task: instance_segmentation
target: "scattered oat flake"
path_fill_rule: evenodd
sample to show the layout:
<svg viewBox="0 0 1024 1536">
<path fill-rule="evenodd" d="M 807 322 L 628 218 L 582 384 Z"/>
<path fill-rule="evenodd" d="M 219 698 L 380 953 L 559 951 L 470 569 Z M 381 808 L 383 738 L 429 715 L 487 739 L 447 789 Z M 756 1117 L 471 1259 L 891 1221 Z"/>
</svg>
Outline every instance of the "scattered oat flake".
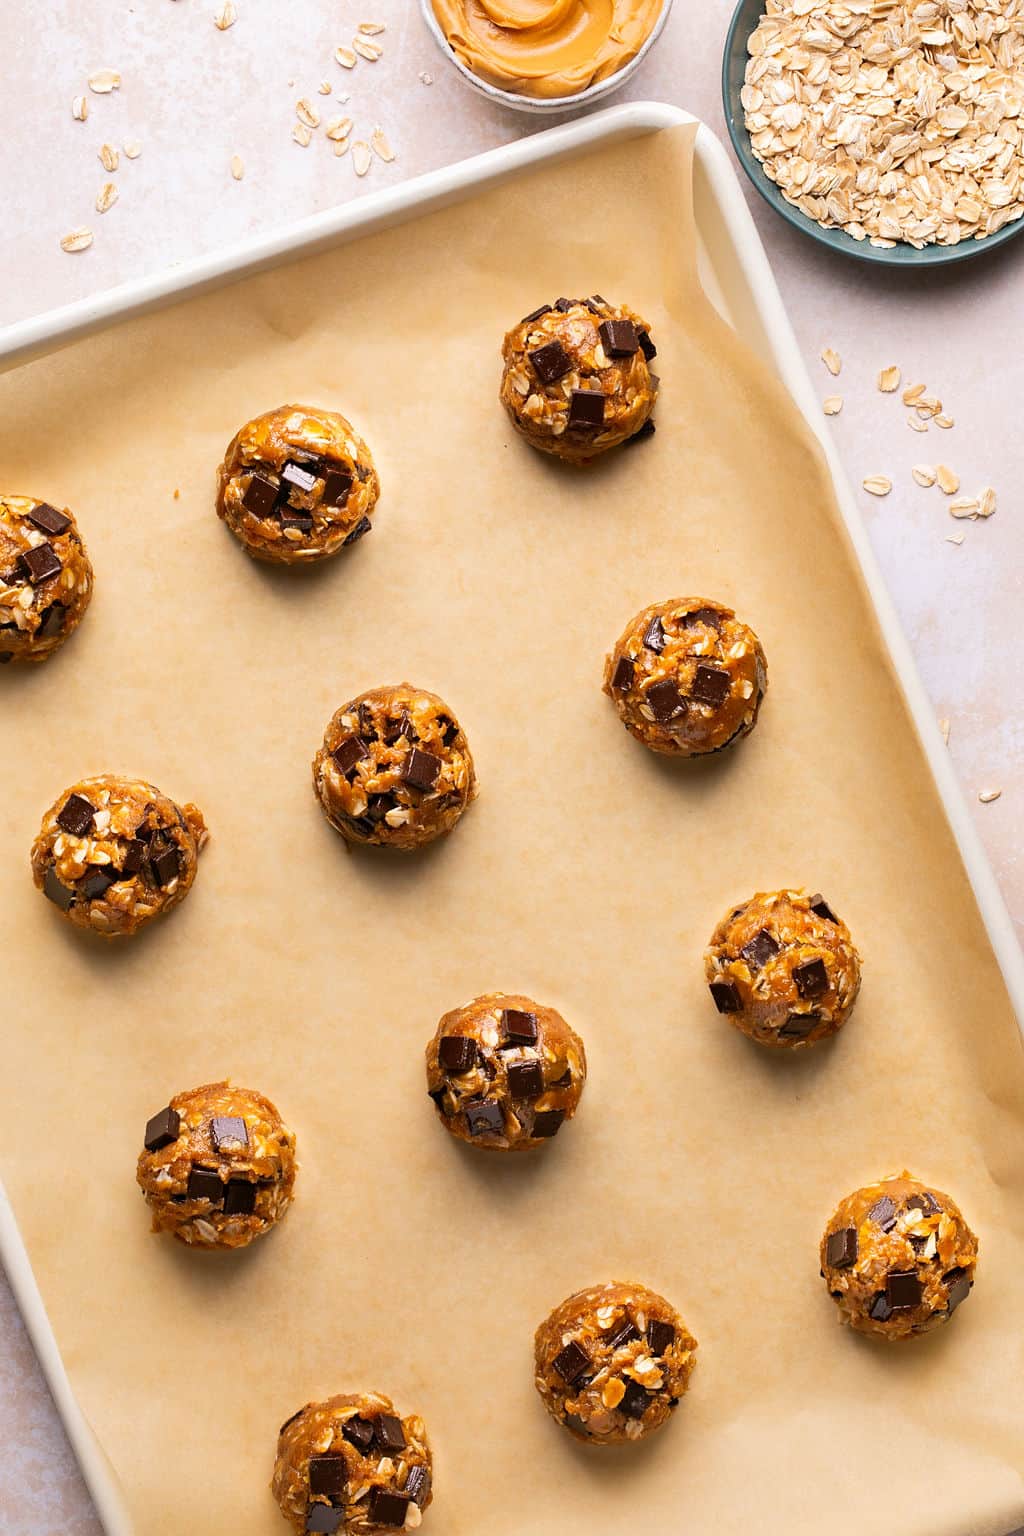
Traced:
<svg viewBox="0 0 1024 1536">
<path fill-rule="evenodd" d="M 335 51 L 335 59 L 341 66 L 347 69 L 351 69 L 355 67 L 357 60 L 356 54 L 350 50 L 342 46 L 338 46 Z"/>
<path fill-rule="evenodd" d="M 342 156 L 348 151 L 350 142 L 348 136 L 339 141 L 335 142 L 333 147 L 335 156 Z"/>
<path fill-rule="evenodd" d="M 82 94 L 73 98 L 72 107 L 72 115 L 75 120 L 80 121 L 84 121 L 88 118 L 88 98 Z"/>
<path fill-rule="evenodd" d="M 842 365 L 840 355 L 833 349 L 827 346 L 820 354 L 821 358 L 829 372 L 834 376 L 838 376 L 841 370 Z"/>
<path fill-rule="evenodd" d="M 908 416 L 907 421 L 907 425 L 916 432 L 921 433 L 927 432 L 928 428 L 927 423 L 919 420 L 913 416 Z"/>
<path fill-rule="evenodd" d="M 925 465 L 915 465 L 912 470 L 912 475 L 917 484 L 923 487 L 928 488 L 934 486 L 936 482 L 936 472 L 932 467 Z"/>
<path fill-rule="evenodd" d="M 863 488 L 871 494 L 877 497 L 884 497 L 892 491 L 892 482 L 888 477 L 881 475 L 874 475 L 863 479 Z"/>
<path fill-rule="evenodd" d="M 951 728 L 951 721 L 947 716 L 939 719 L 938 723 L 944 744 L 948 746 Z"/>
<path fill-rule="evenodd" d="M 242 157 L 236 153 L 231 157 L 230 164 L 231 176 L 237 181 L 242 180 L 244 175 L 244 163 Z"/>
<path fill-rule="evenodd" d="M 969 518 L 974 519 L 980 515 L 980 503 L 976 498 L 964 497 L 959 497 L 952 500 L 949 505 L 949 511 L 951 516 L 958 519 Z"/>
<path fill-rule="evenodd" d="M 326 80 L 322 80 L 318 86 L 318 90 L 321 95 L 329 96 L 332 91 L 332 86 L 330 82 Z"/>
<path fill-rule="evenodd" d="M 89 76 L 88 83 L 91 90 L 98 94 L 107 94 L 119 88 L 121 83 L 120 73 L 111 69 L 102 69 Z"/>
<path fill-rule="evenodd" d="M 376 62 L 382 57 L 383 51 L 381 46 L 358 34 L 352 41 L 353 50 L 363 58 L 371 62 Z"/>
<path fill-rule="evenodd" d="M 361 34 L 368 36 L 374 36 L 379 35 L 385 32 L 386 28 L 384 23 L 373 21 L 361 22 L 358 29 Z"/>
<path fill-rule="evenodd" d="M 369 145 L 364 141 L 355 141 L 352 148 L 354 168 L 357 176 L 365 176 L 369 170 L 372 160 L 372 155 Z"/>
<path fill-rule="evenodd" d="M 83 226 L 72 230 L 59 241 L 62 250 L 69 253 L 77 253 L 88 249 L 93 243 L 93 232 L 88 228 Z"/>
<path fill-rule="evenodd" d="M 909 385 L 904 390 L 902 396 L 903 405 L 910 406 L 915 404 L 925 392 L 925 384 Z"/>
<path fill-rule="evenodd" d="M 302 97 L 296 104 L 296 113 L 300 121 L 312 130 L 320 125 L 320 115 L 308 98 Z"/>
<path fill-rule="evenodd" d="M 346 139 L 350 133 L 353 125 L 353 119 L 348 116 L 340 116 L 330 119 L 326 126 L 326 136 L 329 140 L 338 141 Z"/>
<path fill-rule="evenodd" d="M 137 140 L 129 140 L 124 143 L 123 148 L 124 153 L 127 158 L 133 160 L 139 157 L 142 151 L 141 143 Z"/>
<path fill-rule="evenodd" d="M 991 803 L 997 800 L 1001 797 L 1002 791 L 1000 788 L 988 788 L 979 792 L 978 797 L 980 802 L 986 804 Z"/>
<path fill-rule="evenodd" d="M 898 389 L 901 379 L 901 370 L 896 366 L 891 366 L 881 371 L 878 376 L 877 385 L 879 392 L 893 393 Z"/>
<path fill-rule="evenodd" d="M 994 514 L 996 507 L 996 494 L 993 488 L 987 487 L 982 491 L 979 501 L 979 515 L 983 518 L 987 518 Z"/>
<path fill-rule="evenodd" d="M 947 465 L 939 464 L 936 471 L 936 476 L 939 487 L 945 495 L 955 495 L 960 487 L 960 479 Z"/>
<path fill-rule="evenodd" d="M 293 125 L 292 134 L 292 140 L 302 147 L 308 147 L 311 142 L 312 134 L 308 126 L 301 122 L 297 122 Z"/>
<path fill-rule="evenodd" d="M 99 150 L 99 157 L 104 169 L 109 172 L 114 172 L 118 169 L 119 159 L 119 155 L 117 149 L 108 143 L 104 143 Z"/>
<path fill-rule="evenodd" d="M 115 183 L 107 181 L 102 185 L 97 195 L 95 203 L 96 211 L 102 214 L 109 210 L 118 201 L 118 189 Z"/>
<path fill-rule="evenodd" d="M 837 415 L 841 412 L 843 405 L 843 400 L 842 396 L 836 395 L 830 395 L 823 400 L 823 408 L 825 416 L 833 416 Z"/>
<path fill-rule="evenodd" d="M 956 534 L 945 536 L 945 541 L 956 546 L 961 546 L 964 542 L 966 536 L 962 533 L 958 533 Z"/>
<path fill-rule="evenodd" d="M 418 78 L 421 83 L 427 86 L 432 85 L 433 81 L 433 77 L 428 71 L 419 71 Z"/>
<path fill-rule="evenodd" d="M 371 136 L 371 146 L 374 152 L 384 161 L 389 163 L 394 161 L 395 154 L 382 128 L 376 127 Z"/>
<path fill-rule="evenodd" d="M 237 12 L 233 0 L 225 0 L 214 17 L 214 23 L 218 30 L 226 30 L 234 24 L 237 18 Z"/>
<path fill-rule="evenodd" d="M 934 418 L 935 425 L 944 430 L 951 429 L 954 425 L 954 419 L 946 414 L 937 414 Z"/>
</svg>

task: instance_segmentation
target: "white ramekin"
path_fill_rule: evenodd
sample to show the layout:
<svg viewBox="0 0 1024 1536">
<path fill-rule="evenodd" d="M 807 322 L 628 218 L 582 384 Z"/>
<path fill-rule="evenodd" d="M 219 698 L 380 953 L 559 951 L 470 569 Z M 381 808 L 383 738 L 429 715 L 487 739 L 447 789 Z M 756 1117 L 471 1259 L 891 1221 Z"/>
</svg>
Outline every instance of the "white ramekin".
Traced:
<svg viewBox="0 0 1024 1536">
<path fill-rule="evenodd" d="M 504 90 L 480 78 L 459 60 L 450 47 L 436 18 L 431 0 L 421 0 L 421 10 L 427 27 L 447 59 L 474 90 L 495 102 L 530 114 L 550 114 L 575 110 L 592 104 L 610 95 L 621 87 L 636 71 L 665 28 L 674 0 L 665 0 L 657 21 L 636 55 L 619 70 L 577 93 L 556 98 L 536 98 Z"/>
</svg>

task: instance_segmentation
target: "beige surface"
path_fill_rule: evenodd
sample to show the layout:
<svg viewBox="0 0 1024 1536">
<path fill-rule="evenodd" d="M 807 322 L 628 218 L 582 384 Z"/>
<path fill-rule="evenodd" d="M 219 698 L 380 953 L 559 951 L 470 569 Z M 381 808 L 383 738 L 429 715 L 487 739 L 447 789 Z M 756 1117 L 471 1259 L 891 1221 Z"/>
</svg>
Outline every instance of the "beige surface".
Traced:
<svg viewBox="0 0 1024 1536">
<path fill-rule="evenodd" d="M 810 1533 L 835 1509 L 861 1532 L 998 1535 L 1024 1511 L 1017 1395 L 1022 1087 L 1019 1039 L 981 927 L 843 546 L 819 464 L 789 406 L 679 275 L 683 140 L 673 133 L 535 176 L 419 226 L 270 275 L 96 340 L 0 382 L 12 476 L 21 484 L 44 453 L 53 493 L 80 505 L 98 573 L 91 621 L 58 659 L 4 691 L 18 754 L 3 799 L 0 905 L 13 923 L 31 1004 L 7 1019 L 2 1167 L 80 1401 L 119 1469 L 144 1536 L 229 1522 L 263 1536 L 281 1529 L 266 1487 L 277 1424 L 309 1396 L 374 1385 L 424 1414 L 436 1449 L 439 1533 L 685 1528 L 710 1535 L 750 1527 Z M 108 767 L 148 774 L 207 813 L 213 836 L 193 896 L 165 926 L 113 955 L 64 930 L 31 887 L 24 856 L 41 807 L 65 780 Z M 557 468 L 513 440 L 495 397 L 502 329 L 543 297 L 580 287 L 624 296 L 651 314 L 664 384 L 658 437 L 585 476 Z M 456 838 L 413 863 L 346 855 L 309 794 L 306 763 L 331 708 L 348 694 L 405 671 L 446 693 L 478 759 L 482 797 Z M 144 1121 L 175 1089 L 225 1073 L 270 1093 L 298 1133 L 303 1168 L 289 1222 L 252 1252 L 219 1264 L 150 1238 L 132 1174 Z M 375 532 L 348 560 L 298 579 L 251 566 L 212 513 L 213 470 L 237 421 L 297 392 L 352 413 L 375 451 L 384 490 Z M 764 639 L 772 680 L 758 732 L 727 760 L 683 774 L 635 746 L 600 693 L 601 658 L 628 615 L 650 598 L 692 585 L 740 606 Z M 612 1276 L 642 1278 L 678 1305 L 702 1345 L 692 1389 L 674 1425 L 631 1457 L 592 1456 L 557 1433 L 534 1399 L 529 1356 L 533 1326 L 568 1291 Z M 421 1049 L 443 1009 L 496 985 L 554 1004 L 585 1037 L 592 1074 L 579 1119 L 531 1166 L 487 1167 L 440 1132 L 422 1088 Z M 817 1274 L 817 1236 L 839 1195 L 903 1164 L 952 1192 L 982 1240 L 977 1289 L 951 1328 L 895 1355 L 842 1333 Z M 715 1015 L 702 984 L 700 952 L 721 909 L 752 888 L 803 878 L 836 901 L 865 956 L 865 992 L 841 1039 L 798 1061 L 769 1062 Z M 552 240 L 533 240 L 530 281 L 513 240 L 537 207 L 558 208 Z M 608 216 L 622 198 L 632 209 L 620 239 Z"/>
</svg>

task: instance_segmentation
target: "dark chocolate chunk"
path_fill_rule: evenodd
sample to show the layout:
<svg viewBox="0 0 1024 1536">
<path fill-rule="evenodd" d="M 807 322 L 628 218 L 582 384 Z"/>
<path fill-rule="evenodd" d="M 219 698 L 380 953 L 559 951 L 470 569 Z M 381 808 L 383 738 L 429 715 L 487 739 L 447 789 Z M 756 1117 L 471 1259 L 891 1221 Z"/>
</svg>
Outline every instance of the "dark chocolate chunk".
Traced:
<svg viewBox="0 0 1024 1536">
<path fill-rule="evenodd" d="M 571 1340 L 556 1355 L 551 1363 L 553 1368 L 570 1387 L 578 1382 L 591 1363 L 591 1358 L 587 1351 L 575 1340 Z"/>
<path fill-rule="evenodd" d="M 287 1429 L 301 1418 L 305 1412 L 308 1405 L 304 1406 L 291 1415 L 279 1428 L 279 1436 L 284 1434 Z"/>
<path fill-rule="evenodd" d="M 585 301 L 594 313 L 603 308 L 608 307 L 608 301 L 601 295 L 595 292 Z"/>
<path fill-rule="evenodd" d="M 503 1037 L 505 1043 L 515 1045 L 532 1045 L 538 1040 L 538 1028 L 536 1015 L 530 1012 L 516 1009 L 506 1009 L 502 1011 Z"/>
<path fill-rule="evenodd" d="M 500 1105 L 484 1100 L 474 1100 L 466 1104 L 465 1111 L 467 1125 L 470 1135 L 474 1136 L 504 1133 L 504 1120 Z"/>
<path fill-rule="evenodd" d="M 886 1281 L 886 1298 L 892 1311 L 911 1309 L 920 1303 L 922 1294 L 921 1281 L 916 1271 L 893 1271 L 888 1274 Z"/>
<path fill-rule="evenodd" d="M 307 494 L 312 491 L 316 483 L 317 477 L 316 473 L 293 460 L 288 460 L 284 465 L 280 473 L 281 489 L 286 496 L 292 488 Z"/>
<path fill-rule="evenodd" d="M 210 1124 L 211 1138 L 217 1151 L 222 1151 L 231 1144 L 247 1146 L 249 1142 L 248 1132 L 245 1120 L 238 1116 L 214 1116 Z"/>
<path fill-rule="evenodd" d="M 652 1354 L 657 1358 L 663 1357 L 676 1338 L 676 1330 L 674 1325 L 658 1319 L 652 1319 L 648 1322 L 647 1333 L 647 1341 Z"/>
<path fill-rule="evenodd" d="M 61 910 L 67 912 L 74 903 L 76 894 L 73 888 L 66 887 L 59 879 L 54 867 L 50 865 L 45 872 L 43 888 L 45 896 Z"/>
<path fill-rule="evenodd" d="M 121 869 L 122 876 L 130 876 L 136 874 L 140 871 L 147 856 L 147 844 L 141 838 L 135 838 L 128 843 Z"/>
<path fill-rule="evenodd" d="M 869 1310 L 869 1316 L 875 1320 L 885 1322 L 892 1316 L 893 1309 L 887 1299 L 885 1292 L 878 1292 L 875 1297 Z"/>
<path fill-rule="evenodd" d="M 611 680 L 611 685 L 614 690 L 621 692 L 627 691 L 632 687 L 634 678 L 634 662 L 626 656 L 619 656 Z"/>
<path fill-rule="evenodd" d="M 19 563 L 31 585 L 39 585 L 59 574 L 62 568 L 62 563 L 56 552 L 47 541 L 19 554 Z"/>
<path fill-rule="evenodd" d="M 413 748 L 403 761 L 400 772 L 403 782 L 417 789 L 424 791 L 430 791 L 436 782 L 442 766 L 442 759 L 419 748 Z"/>
<path fill-rule="evenodd" d="M 372 1421 L 357 1416 L 348 1420 L 342 1427 L 342 1436 L 362 1454 L 366 1454 L 369 1450 L 374 1439 L 374 1425 Z"/>
<path fill-rule="evenodd" d="M 341 507 L 345 503 L 352 487 L 352 477 L 349 471 L 342 467 L 322 462 L 320 468 L 324 481 L 324 488 L 322 496 L 322 504 Z"/>
<path fill-rule="evenodd" d="M 972 1283 L 967 1271 L 961 1267 L 954 1267 L 942 1277 L 948 1289 L 948 1310 L 951 1314 L 969 1296 Z"/>
<path fill-rule="evenodd" d="M 250 477 L 249 483 L 242 497 L 242 504 L 244 508 L 258 518 L 265 519 L 273 515 L 276 506 L 278 494 L 278 486 L 268 478 L 254 470 Z"/>
<path fill-rule="evenodd" d="M 408 713 L 404 710 L 401 715 L 397 717 L 390 716 L 383 732 L 383 740 L 386 745 L 395 745 L 404 735 L 412 744 L 420 738 L 412 726 Z"/>
<path fill-rule="evenodd" d="M 527 355 L 539 379 L 545 384 L 553 384 L 562 378 L 572 370 L 573 362 L 559 340 L 555 339 L 528 353 Z"/>
<path fill-rule="evenodd" d="M 376 825 L 385 820 L 388 813 L 395 808 L 397 802 L 393 791 L 380 792 L 368 795 L 366 817 L 372 825 Z"/>
<path fill-rule="evenodd" d="M 438 716 L 436 724 L 441 735 L 442 743 L 446 746 L 450 746 L 456 739 L 459 733 L 459 728 L 454 720 L 443 714 Z"/>
<path fill-rule="evenodd" d="M 41 638 L 54 638 L 63 631 L 67 612 L 65 605 L 59 602 L 54 602 L 47 606 L 41 613 L 37 636 Z"/>
<path fill-rule="evenodd" d="M 61 536 L 71 525 L 71 518 L 49 504 L 41 503 L 27 514 L 29 520 L 41 531 L 52 536 Z"/>
<path fill-rule="evenodd" d="M 884 1231 L 890 1231 L 896 1224 L 897 1215 L 895 1205 L 889 1196 L 885 1195 L 878 1200 L 867 1212 L 867 1219 L 875 1223 Z"/>
<path fill-rule="evenodd" d="M 371 1491 L 368 1506 L 367 1517 L 371 1525 L 392 1529 L 398 1529 L 404 1527 L 410 1499 L 406 1494 L 376 1485 Z"/>
<path fill-rule="evenodd" d="M 650 622 L 643 636 L 642 643 L 646 648 L 657 654 L 661 653 L 664 649 L 666 638 L 664 628 L 660 616 L 655 616 Z"/>
<path fill-rule="evenodd" d="M 144 1137 L 144 1148 L 151 1152 L 160 1150 L 176 1140 L 180 1132 L 180 1114 L 169 1105 L 162 1109 L 147 1122 Z"/>
<path fill-rule="evenodd" d="M 809 898 L 810 910 L 822 918 L 833 923 L 839 922 L 836 916 L 827 902 L 819 892 Z"/>
<path fill-rule="evenodd" d="M 649 362 L 657 355 L 657 349 L 651 338 L 650 334 L 645 328 L 637 331 L 637 341 L 640 349 L 643 353 L 646 360 Z"/>
<path fill-rule="evenodd" d="M 565 1111 L 557 1109 L 539 1112 L 535 1114 L 531 1135 L 535 1138 L 541 1138 L 548 1139 L 556 1135 L 565 1119 Z"/>
<path fill-rule="evenodd" d="M 95 809 L 86 798 L 77 794 L 71 794 L 56 818 L 57 824 L 70 835 L 78 837 L 84 836 L 93 825 Z"/>
<path fill-rule="evenodd" d="M 752 971 L 759 971 L 773 957 L 779 953 L 780 946 L 768 929 L 762 929 L 738 951 Z"/>
<path fill-rule="evenodd" d="M 710 983 L 709 989 L 718 1011 L 722 1014 L 736 1013 L 742 1011 L 742 1002 L 737 986 L 730 980 L 717 980 Z"/>
<path fill-rule="evenodd" d="M 190 1171 L 187 1183 L 187 1194 L 189 1199 L 205 1199 L 220 1206 L 224 1199 L 225 1187 L 216 1169 L 201 1167 L 194 1167 Z"/>
<path fill-rule="evenodd" d="M 345 1494 L 347 1481 L 347 1471 L 345 1458 L 342 1452 L 336 1451 L 313 1456 L 309 1463 L 309 1489 L 311 1494 L 327 1496 Z"/>
<path fill-rule="evenodd" d="M 539 1062 L 520 1062 L 508 1066 L 507 1073 L 509 1091 L 514 1099 L 530 1099 L 538 1097 L 544 1090 L 543 1072 Z"/>
<path fill-rule="evenodd" d="M 281 529 L 295 528 L 304 534 L 310 534 L 313 529 L 313 517 L 310 511 L 293 509 L 289 507 L 283 507 L 281 513 Z"/>
<path fill-rule="evenodd" d="M 340 1530 L 345 1517 L 345 1509 L 322 1503 L 311 1503 L 307 1509 L 305 1529 L 306 1533 L 327 1533 L 332 1536 Z"/>
<path fill-rule="evenodd" d="M 858 1241 L 856 1229 L 851 1226 L 829 1233 L 826 1244 L 826 1262 L 833 1268 L 846 1268 L 855 1263 L 858 1253 Z"/>
<path fill-rule="evenodd" d="M 151 854 L 150 865 L 157 883 L 164 889 L 180 876 L 180 853 L 177 847 L 164 846 Z"/>
<path fill-rule="evenodd" d="M 779 1029 L 779 1036 L 783 1038 L 800 1039 L 806 1038 L 821 1020 L 821 1015 L 813 1010 L 804 1014 L 790 1013 L 785 1021 Z"/>
<path fill-rule="evenodd" d="M 444 1070 L 458 1074 L 468 1071 L 475 1063 L 477 1056 L 477 1047 L 475 1041 L 466 1036 L 458 1035 L 442 1036 L 438 1044 L 438 1062 Z"/>
<path fill-rule="evenodd" d="M 554 308 L 564 314 L 581 301 L 562 296 L 555 300 Z"/>
<path fill-rule="evenodd" d="M 633 322 L 627 319 L 610 319 L 602 322 L 598 330 L 606 353 L 611 357 L 620 357 L 629 356 L 636 352 L 639 344 L 636 328 Z"/>
<path fill-rule="evenodd" d="M 940 1204 L 930 1192 L 924 1191 L 909 1198 L 906 1203 L 905 1209 L 909 1211 L 916 1209 L 925 1214 L 934 1214 L 941 1210 Z"/>
<path fill-rule="evenodd" d="M 828 991 L 828 976 L 824 962 L 820 959 L 815 959 L 793 968 L 791 974 L 801 998 L 818 998 Z"/>
<path fill-rule="evenodd" d="M 645 698 L 657 720 L 665 722 L 686 711 L 687 705 L 674 680 L 669 677 L 652 684 L 646 691 Z"/>
<path fill-rule="evenodd" d="M 252 1214 L 255 1210 L 257 1187 L 252 1179 L 232 1178 L 227 1181 L 224 1191 L 224 1214 L 229 1215 Z"/>
<path fill-rule="evenodd" d="M 524 325 L 533 323 L 547 313 L 551 311 L 552 306 L 549 304 L 543 304 L 529 314 L 523 317 L 520 323 Z"/>
<path fill-rule="evenodd" d="M 570 1086 L 572 1082 L 572 1073 L 571 1068 L 567 1065 L 561 1076 L 554 1080 L 550 1086 L 554 1088 Z"/>
<path fill-rule="evenodd" d="M 605 408 L 605 396 L 601 390 L 595 389 L 574 388 L 571 392 L 567 424 L 567 430 L 585 432 L 598 431 L 603 424 Z"/>
<path fill-rule="evenodd" d="M 696 624 L 701 623 L 720 631 L 721 616 L 717 610 L 705 606 L 688 612 L 679 616 L 678 622 L 685 628 L 691 627 Z"/>
<path fill-rule="evenodd" d="M 576 1433 L 587 1437 L 590 1433 L 588 1425 L 579 1415 L 573 1414 L 566 1414 L 563 1421 L 565 1425 Z"/>
<path fill-rule="evenodd" d="M 408 1472 L 403 1491 L 411 1501 L 422 1507 L 429 1493 L 431 1484 L 431 1476 L 430 1471 L 425 1465 L 413 1465 Z"/>
<path fill-rule="evenodd" d="M 637 1419 L 642 1417 L 650 1401 L 648 1393 L 637 1381 L 629 1380 L 625 1384 L 625 1393 L 618 1406 L 620 1410 L 626 1417 Z"/>
<path fill-rule="evenodd" d="M 358 736 L 352 735 L 343 738 L 334 749 L 331 755 L 340 772 L 347 775 L 356 765 L 360 761 L 369 755 L 369 750 L 366 744 Z"/>
<path fill-rule="evenodd" d="M 638 443 L 654 435 L 656 431 L 656 424 L 653 418 L 648 417 L 638 429 L 628 438 L 622 446 L 627 447 L 633 444 Z"/>
<path fill-rule="evenodd" d="M 403 1449 L 407 1443 L 401 1419 L 394 1415 L 383 1413 L 375 1421 L 375 1448 L 383 1453 L 388 1454 Z"/>
<path fill-rule="evenodd" d="M 433 1090 L 428 1089 L 428 1096 L 435 1104 L 439 1111 L 443 1114 L 445 1113 L 445 1106 L 446 1088 L 442 1085 L 440 1088 Z"/>
<path fill-rule="evenodd" d="M 728 672 L 702 663 L 697 666 L 696 673 L 690 689 L 690 696 L 698 702 L 718 708 L 730 694 L 731 680 Z"/>
<path fill-rule="evenodd" d="M 343 541 L 343 547 L 348 547 L 366 535 L 371 529 L 371 523 L 369 517 L 363 516 L 360 519 Z"/>
<path fill-rule="evenodd" d="M 118 872 L 110 866 L 96 866 L 90 868 L 87 874 L 78 884 L 78 893 L 85 901 L 92 901 L 101 898 L 118 879 Z"/>
<path fill-rule="evenodd" d="M 607 1340 L 608 1347 L 614 1351 L 640 1338 L 641 1334 L 631 1319 L 627 1317 L 616 1332 Z"/>
</svg>

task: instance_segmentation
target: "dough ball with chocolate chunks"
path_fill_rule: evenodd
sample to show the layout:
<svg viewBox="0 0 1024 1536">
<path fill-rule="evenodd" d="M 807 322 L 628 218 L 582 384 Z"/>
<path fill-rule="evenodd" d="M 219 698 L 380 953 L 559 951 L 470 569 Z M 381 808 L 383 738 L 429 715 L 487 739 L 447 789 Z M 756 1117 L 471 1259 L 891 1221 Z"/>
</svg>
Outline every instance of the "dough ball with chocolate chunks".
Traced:
<svg viewBox="0 0 1024 1536">
<path fill-rule="evenodd" d="M 256 417 L 242 428 L 230 442 L 218 474 L 217 512 L 250 555 L 260 560 L 283 564 L 310 564 L 355 543 L 369 532 L 380 486 L 368 447 L 353 427 L 341 414 L 290 404 Z"/>
<path fill-rule="evenodd" d="M 956 1204 L 946 1193 L 924 1184 L 905 1172 L 857 1190 L 840 1202 L 825 1231 L 820 1246 L 821 1271 L 829 1292 L 839 1307 L 841 1319 L 856 1331 L 899 1342 L 926 1332 L 948 1321 L 969 1295 L 974 1282 L 979 1244 Z"/>
<path fill-rule="evenodd" d="M 693 597 L 657 603 L 642 610 L 629 624 L 605 662 L 604 692 L 611 698 L 626 729 L 643 745 L 659 753 L 683 757 L 703 756 L 730 746 L 753 730 L 768 682 L 765 655 L 756 634 L 736 617 L 732 609 L 710 599 Z"/>
<path fill-rule="evenodd" d="M 466 738 L 453 712 L 437 695 L 404 683 L 365 692 L 338 710 L 330 722 L 313 763 L 314 790 L 328 820 L 350 843 L 380 845 L 404 851 L 416 850 L 452 830 L 477 792 L 473 761 Z"/>
<path fill-rule="evenodd" d="M 432 1499 L 432 1458 L 424 1424 L 418 1415 L 399 1416 L 390 1398 L 378 1393 L 339 1394 L 321 1402 L 309 1403 L 285 1422 L 280 1431 L 271 1489 L 283 1515 L 296 1533 L 346 1533 L 351 1536 L 382 1530 L 415 1530 Z"/>
<path fill-rule="evenodd" d="M 521 995 L 487 994 L 444 1015 L 426 1050 L 427 1089 L 446 1128 L 456 1137 L 485 1150 L 523 1151 L 546 1144 L 576 1112 L 586 1081 L 587 1067 L 583 1042 L 557 1011 Z"/>
<path fill-rule="evenodd" d="M 192 804 L 180 806 L 145 781 L 109 775 L 82 780 L 60 795 L 47 812 L 30 854 L 35 884 L 71 923 L 108 938 L 127 937 L 183 900 L 195 880 L 199 854 L 209 837 L 201 812 Z"/>
<path fill-rule="evenodd" d="M 674 1308 L 660 1295 L 641 1284 L 615 1282 L 577 1292 L 559 1305 L 537 1330 L 535 1337 L 535 1384 L 550 1414 L 577 1438 L 596 1445 L 619 1444 L 644 1438 L 665 1423 L 686 1391 L 695 1362 L 697 1344 Z"/>
<path fill-rule="evenodd" d="M 71 511 L 24 496 L 0 496 L 0 663 L 44 661 L 62 644 L 83 619 L 92 595 L 94 572 Z"/>
<path fill-rule="evenodd" d="M 658 393 L 658 379 L 649 366 L 656 352 L 647 323 L 635 312 L 594 295 L 586 299 L 559 298 L 553 305 L 545 305 L 518 323 L 505 335 L 500 398 L 517 432 L 536 448 L 570 462 L 583 463 L 642 434 L 654 432 L 650 418 Z"/>
<path fill-rule="evenodd" d="M 195 1248 L 226 1250 L 242 1248 L 266 1233 L 284 1216 L 291 1202 L 296 1173 L 295 1139 L 272 1102 L 259 1093 L 222 1081 L 176 1095 L 147 1122 L 137 1168 L 137 1180 L 151 1211 L 153 1232 L 170 1232 L 176 1239 Z"/>
<path fill-rule="evenodd" d="M 712 998 L 719 1012 L 750 1038 L 768 1047 L 792 1049 L 808 1046 L 836 1033 L 847 1021 L 860 988 L 860 960 L 848 929 L 824 896 L 794 889 L 758 894 L 730 911 L 717 926 L 705 954 L 705 973 Z"/>
</svg>

